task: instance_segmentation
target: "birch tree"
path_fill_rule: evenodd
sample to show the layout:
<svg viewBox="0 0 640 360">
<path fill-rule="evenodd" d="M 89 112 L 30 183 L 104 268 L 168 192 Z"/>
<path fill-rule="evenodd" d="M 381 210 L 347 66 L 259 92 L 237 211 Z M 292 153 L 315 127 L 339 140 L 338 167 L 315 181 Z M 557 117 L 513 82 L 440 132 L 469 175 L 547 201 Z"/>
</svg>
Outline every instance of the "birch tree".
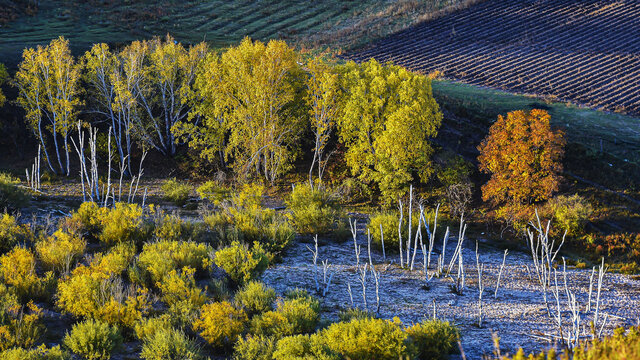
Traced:
<svg viewBox="0 0 640 360">
<path fill-rule="evenodd" d="M 338 115 L 340 107 L 340 96 L 341 92 L 338 75 L 336 71 L 320 57 L 314 57 L 306 64 L 308 75 L 306 83 L 308 94 L 306 98 L 310 113 L 310 118 L 311 128 L 314 138 L 313 158 L 309 173 L 309 181 L 311 186 L 313 186 L 313 172 L 316 167 L 318 180 L 321 184 L 324 171 L 330 155 L 325 158 L 325 149 L 328 141 L 334 129 L 336 118 Z"/>
<path fill-rule="evenodd" d="M 430 80 L 425 76 L 411 72 L 398 66 L 380 64 L 375 59 L 361 64 L 350 62 L 344 65 L 343 86 L 346 90 L 344 110 L 338 120 L 339 137 L 347 148 L 345 159 L 353 175 L 357 176 L 364 182 L 378 186 L 384 202 L 391 203 L 408 190 L 408 183 L 414 180 L 413 174 L 417 174 L 420 180 L 426 181 L 433 170 L 431 156 L 433 152 L 429 139 L 436 136 L 442 119 L 442 115 L 432 93 Z"/>
<path fill-rule="evenodd" d="M 78 82 L 80 75 L 80 68 L 71 54 L 68 45 L 68 40 L 60 37 L 55 39 L 46 47 L 28 48 L 24 50 L 22 60 L 15 78 L 15 84 L 19 91 L 18 102 L 25 110 L 27 123 L 38 138 L 43 147 L 48 166 L 55 173 L 69 176 L 69 136 L 74 124 L 77 113 L 77 108 L 80 103 Z M 50 138 L 53 142 L 53 148 L 56 155 L 57 167 L 54 167 L 46 145 Z"/>
<path fill-rule="evenodd" d="M 140 107 L 142 114 L 134 118 L 138 136 L 147 145 L 168 156 L 176 155 L 176 139 L 171 129 L 176 123 L 187 118 L 190 110 L 190 104 L 187 100 L 196 75 L 196 70 L 207 53 L 207 47 L 204 42 L 186 49 L 168 35 L 164 41 L 158 38 L 142 43 L 134 43 L 122 52 L 139 53 L 149 51 L 143 64 L 141 81 L 135 82 L 135 97 Z"/>
</svg>

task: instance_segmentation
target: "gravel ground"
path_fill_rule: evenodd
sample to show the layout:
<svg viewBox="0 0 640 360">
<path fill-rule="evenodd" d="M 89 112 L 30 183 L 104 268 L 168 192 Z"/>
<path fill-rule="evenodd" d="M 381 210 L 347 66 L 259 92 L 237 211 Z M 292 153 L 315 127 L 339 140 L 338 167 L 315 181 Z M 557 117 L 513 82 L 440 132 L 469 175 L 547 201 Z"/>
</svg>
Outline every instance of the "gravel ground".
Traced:
<svg viewBox="0 0 640 360">
<path fill-rule="evenodd" d="M 484 264 L 483 321 L 482 327 L 478 327 L 478 279 L 475 255 L 475 239 L 465 239 L 463 253 L 466 284 L 463 294 L 459 295 L 452 291 L 453 280 L 448 278 L 433 278 L 427 286 L 425 279 L 421 251 L 416 256 L 416 264 L 413 271 L 398 266 L 399 258 L 396 252 L 388 255 L 385 263 L 380 251 L 372 249 L 371 255 L 376 271 L 380 272 L 380 318 L 398 317 L 407 325 L 433 315 L 434 303 L 437 318 L 447 320 L 457 325 L 463 334 L 461 344 L 467 359 L 479 359 L 494 352 L 493 333 L 500 337 L 501 354 L 514 353 L 521 347 L 527 352 L 553 346 L 554 342 L 543 339 L 557 334 L 557 326 L 548 315 L 540 286 L 536 279 L 530 254 L 514 250 L 509 252 L 501 278 L 497 298 L 494 293 L 504 250 L 493 247 L 480 238 L 479 261 Z M 362 288 L 356 268 L 356 257 L 353 241 L 338 243 L 319 239 L 319 281 L 323 281 L 321 260 L 328 260 L 333 277 L 330 288 L 323 300 L 324 319 L 337 320 L 338 311 L 351 307 L 347 284 L 351 284 L 354 306 L 364 308 Z M 626 275 L 606 273 L 602 285 L 599 327 L 605 315 L 607 319 L 603 334 L 610 333 L 615 327 L 636 325 L 640 316 L 640 281 Z M 282 262 L 268 269 L 263 276 L 263 281 L 281 293 L 295 287 L 315 291 L 313 272 L 312 254 L 306 246 L 313 247 L 312 239 L 301 239 L 286 251 Z M 587 324 L 592 320 L 596 297 L 594 289 L 592 311 L 587 313 L 588 292 L 591 269 L 578 269 L 567 267 L 567 278 L 570 291 L 574 293 L 581 305 L 582 323 Z M 365 221 L 360 221 L 357 243 L 361 246 L 360 267 L 368 261 Z M 369 271 L 366 281 L 366 295 L 369 310 L 376 311 L 375 280 Z M 570 327 L 566 294 L 562 288 L 560 300 L 565 329 Z M 439 230 L 432 260 L 432 267 L 441 251 L 444 230 Z M 452 237 L 447 244 L 445 264 L 454 252 L 456 240 Z M 551 309 L 555 312 L 555 299 L 549 294 Z M 561 271 L 558 275 L 559 283 L 564 284 Z M 463 358 L 460 354 L 452 358 Z M 527 267 L 531 268 L 531 278 Z"/>
</svg>

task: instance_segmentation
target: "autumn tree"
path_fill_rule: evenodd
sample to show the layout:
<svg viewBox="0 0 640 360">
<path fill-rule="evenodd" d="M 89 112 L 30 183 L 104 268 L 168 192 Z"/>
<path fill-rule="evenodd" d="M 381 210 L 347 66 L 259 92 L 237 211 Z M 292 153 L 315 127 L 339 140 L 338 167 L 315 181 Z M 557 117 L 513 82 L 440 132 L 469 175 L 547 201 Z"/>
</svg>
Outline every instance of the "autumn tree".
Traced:
<svg viewBox="0 0 640 360">
<path fill-rule="evenodd" d="M 509 112 L 506 117 L 500 116 L 490 129 L 488 135 L 479 146 L 479 168 L 483 173 L 491 174 L 491 178 L 482 188 L 482 198 L 498 208 L 498 216 L 502 218 L 515 217 L 515 220 L 527 221 L 526 216 L 530 215 L 530 205 L 549 199 L 554 192 L 558 190 L 562 168 L 561 159 L 564 153 L 564 140 L 562 131 L 552 131 L 550 124 L 550 116 L 546 111 L 534 109 L 529 112 L 521 111 Z"/>
<path fill-rule="evenodd" d="M 309 178 L 310 186 L 313 186 L 313 174 L 314 168 L 317 169 L 318 180 L 321 184 L 324 171 L 328 162 L 329 155 L 325 157 L 325 152 L 327 144 L 335 127 L 336 120 L 339 115 L 341 91 L 338 72 L 323 57 L 320 56 L 311 58 L 306 64 L 307 78 L 306 85 L 308 93 L 306 100 L 309 108 L 310 116 L 310 124 L 314 139 L 314 146 L 313 150 L 314 154 L 309 172 Z"/>
<path fill-rule="evenodd" d="M 54 39 L 47 47 L 28 48 L 24 50 L 22 60 L 15 78 L 15 84 L 19 90 L 18 103 L 25 109 L 27 121 L 42 145 L 49 168 L 55 173 L 69 174 L 69 137 L 74 125 L 80 100 L 78 96 L 79 90 L 78 82 L 80 75 L 80 67 L 71 54 L 68 45 L 68 40 L 61 37 Z M 53 167 L 46 144 L 50 137 L 53 141 L 53 145 L 58 164 L 57 168 Z"/>
<path fill-rule="evenodd" d="M 299 106 L 303 101 L 302 71 L 298 61 L 298 54 L 284 42 L 272 40 L 266 44 L 246 38 L 237 46 L 229 48 L 219 56 L 211 54 L 196 75 L 194 100 L 200 104 L 195 107 L 195 112 L 203 117 L 199 126 L 182 123 L 174 126 L 175 133 L 181 136 L 191 136 L 190 146 L 202 149 L 204 158 L 212 159 L 221 150 L 225 160 L 230 162 L 238 175 L 245 177 L 251 175 L 263 176 L 267 180 L 273 182 L 277 177 L 290 168 L 298 148 L 298 142 L 304 122 L 303 107 Z"/>
<path fill-rule="evenodd" d="M 344 67 L 343 86 L 346 90 L 344 109 L 338 121 L 339 137 L 346 146 L 346 161 L 353 175 L 358 176 L 363 182 L 377 185 L 385 202 L 393 202 L 405 192 L 416 174 L 421 181 L 426 181 L 434 169 L 431 158 L 433 150 L 429 138 L 435 137 L 441 123 L 442 115 L 437 104 L 432 95 L 431 82 L 427 77 L 409 71 L 399 66 L 383 65 L 374 60 L 359 64 L 350 61 Z"/>
<path fill-rule="evenodd" d="M 136 99 L 142 113 L 134 118 L 138 135 L 145 144 L 165 155 L 176 155 L 176 140 L 171 128 L 178 122 L 187 118 L 191 109 L 187 98 L 196 75 L 196 70 L 208 52 L 205 42 L 186 48 L 167 35 L 164 41 L 158 38 L 145 42 L 134 42 L 128 48 L 123 50 L 122 57 L 146 57 L 142 63 L 141 78 L 134 86 L 135 91 L 133 95 Z M 128 88 L 122 90 L 128 96 Z"/>
</svg>

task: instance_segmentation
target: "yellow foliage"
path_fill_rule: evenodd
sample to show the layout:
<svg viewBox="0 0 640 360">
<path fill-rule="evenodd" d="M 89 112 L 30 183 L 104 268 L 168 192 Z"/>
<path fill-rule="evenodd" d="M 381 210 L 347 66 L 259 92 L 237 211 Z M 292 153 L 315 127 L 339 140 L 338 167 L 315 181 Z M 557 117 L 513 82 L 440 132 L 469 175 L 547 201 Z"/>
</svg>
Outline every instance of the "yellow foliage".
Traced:
<svg viewBox="0 0 640 360">
<path fill-rule="evenodd" d="M 167 241 L 163 240 L 144 244 L 143 249 L 138 258 L 138 264 L 143 270 L 149 274 L 152 284 L 162 282 L 165 276 L 173 270 L 190 267 L 198 271 L 207 269 L 211 263 L 209 258 L 210 246 L 201 243 L 178 241 Z"/>
<path fill-rule="evenodd" d="M 28 240 L 33 238 L 33 234 L 27 226 L 18 224 L 16 218 L 4 212 L 0 217 L 0 253 L 6 252 L 12 248 L 17 244 L 21 242 L 25 242 Z"/>
<path fill-rule="evenodd" d="M 34 254 L 29 250 L 19 247 L 15 247 L 8 253 L 0 257 L 0 277 L 4 283 L 15 288 L 17 294 L 20 299 L 26 299 L 42 296 L 52 278 L 51 272 L 43 278 L 38 277 L 36 270 L 36 260 Z"/>
<path fill-rule="evenodd" d="M 36 244 L 36 252 L 39 258 L 45 266 L 60 273 L 67 273 L 75 262 L 83 255 L 86 247 L 86 241 L 79 236 L 74 234 L 70 234 L 61 230 L 57 230 L 52 236 L 47 237 Z"/>
<path fill-rule="evenodd" d="M 99 236 L 100 241 L 110 245 L 122 242 L 134 241 L 139 240 L 141 234 L 142 216 L 142 209 L 138 204 L 117 203 L 114 209 L 106 208 L 100 208 L 100 223 L 102 230 Z"/>
<path fill-rule="evenodd" d="M 41 320 L 42 310 L 37 306 L 31 302 L 24 306 L 19 306 L 16 297 L 6 296 L 6 288 L 3 287 L 0 291 L 5 293 L 5 296 L 1 296 L 2 303 L 0 306 L 0 352 L 15 347 L 22 347 L 29 348 L 35 345 L 44 331 L 44 327 Z"/>
<path fill-rule="evenodd" d="M 225 346 L 232 345 L 236 342 L 238 337 L 243 331 L 248 320 L 247 316 L 243 310 L 234 308 L 229 302 L 224 301 L 204 305 L 201 310 L 201 315 L 193 324 L 194 329 L 210 344 L 216 348 L 224 348 Z"/>
<path fill-rule="evenodd" d="M 431 81 L 426 76 L 410 72 L 404 68 L 392 65 L 383 65 L 374 60 L 359 64 L 348 62 L 343 69 L 343 86 L 347 91 L 344 110 L 338 121 L 339 136 L 346 147 L 345 159 L 353 175 L 358 176 L 363 182 L 377 185 L 385 202 L 394 203 L 408 188 L 408 184 L 414 180 L 412 173 L 417 173 L 421 181 L 426 181 L 433 170 L 431 156 L 433 149 L 428 139 L 436 136 L 442 120 L 442 115 L 432 94 Z"/>
</svg>

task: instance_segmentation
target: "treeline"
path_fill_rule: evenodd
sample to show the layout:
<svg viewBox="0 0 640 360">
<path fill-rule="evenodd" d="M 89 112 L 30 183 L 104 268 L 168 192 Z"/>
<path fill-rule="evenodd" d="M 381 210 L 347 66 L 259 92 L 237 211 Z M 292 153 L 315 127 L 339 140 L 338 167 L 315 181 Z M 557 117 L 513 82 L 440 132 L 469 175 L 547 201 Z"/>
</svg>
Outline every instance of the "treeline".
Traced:
<svg viewBox="0 0 640 360">
<path fill-rule="evenodd" d="M 407 189 L 412 181 L 427 179 L 433 171 L 431 138 L 437 135 L 442 116 L 432 95 L 430 79 L 397 66 L 380 64 L 374 60 L 360 64 L 352 63 L 340 64 L 327 56 L 302 54 L 282 41 L 274 40 L 264 43 L 246 38 L 237 46 L 220 51 L 211 51 L 204 42 L 187 48 L 168 36 L 145 41 L 136 41 L 120 49 L 112 49 L 106 44 L 96 44 L 81 57 L 75 58 L 69 50 L 68 41 L 61 37 L 52 41 L 48 46 L 26 49 L 13 82 L 19 91 L 18 102 L 25 112 L 26 122 L 41 144 L 48 168 L 54 173 L 68 176 L 70 172 L 71 137 L 79 121 L 108 127 L 120 162 L 131 172 L 131 156 L 134 149 L 152 149 L 166 156 L 174 156 L 182 144 L 197 152 L 213 167 L 232 170 L 240 178 L 261 178 L 271 183 L 292 169 L 294 161 L 305 153 L 313 154 L 308 180 L 322 182 L 326 166 L 337 158 L 331 156 L 338 146 L 344 150 L 344 160 L 352 175 L 380 192 L 385 200 L 394 200 Z"/>
</svg>

